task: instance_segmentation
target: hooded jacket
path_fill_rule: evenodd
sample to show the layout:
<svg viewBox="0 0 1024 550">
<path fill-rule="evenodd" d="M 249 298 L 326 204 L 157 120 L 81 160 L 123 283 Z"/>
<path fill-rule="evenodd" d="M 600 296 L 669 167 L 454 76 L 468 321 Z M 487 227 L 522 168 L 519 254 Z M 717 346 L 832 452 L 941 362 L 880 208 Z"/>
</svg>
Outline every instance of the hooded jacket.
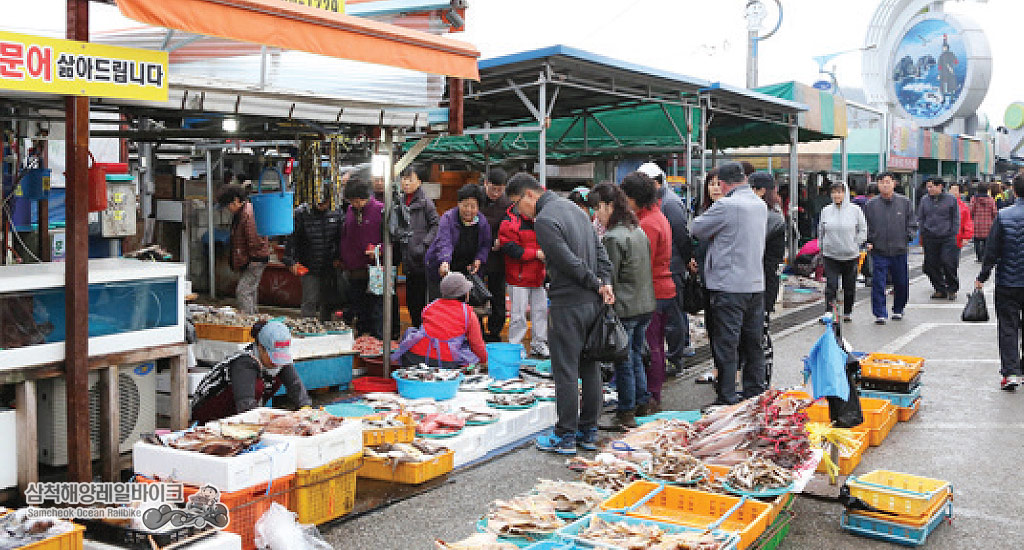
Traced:
<svg viewBox="0 0 1024 550">
<path fill-rule="evenodd" d="M 822 209 L 820 216 L 818 229 L 819 243 L 823 256 L 831 259 L 843 261 L 851 260 L 859 257 L 861 245 L 867 240 L 867 222 L 862 209 L 851 202 L 848 189 L 844 186 L 845 197 L 841 205 L 837 206 L 833 203 Z"/>
<path fill-rule="evenodd" d="M 534 224 L 534 220 L 521 215 L 510 205 L 504 218 L 500 223 L 498 234 L 500 245 L 500 251 L 505 257 L 505 272 L 507 284 L 514 286 L 534 288 L 543 286 L 545 275 L 545 269 L 544 262 L 537 258 L 537 253 L 540 249 L 538 243 Z"/>
<path fill-rule="evenodd" d="M 439 224 L 439 216 L 432 200 L 427 198 L 421 186 L 410 197 L 406 197 L 407 205 L 409 209 L 412 233 L 410 240 L 402 249 L 402 264 L 404 273 L 424 273 L 426 269 L 426 251 L 436 237 Z"/>
</svg>

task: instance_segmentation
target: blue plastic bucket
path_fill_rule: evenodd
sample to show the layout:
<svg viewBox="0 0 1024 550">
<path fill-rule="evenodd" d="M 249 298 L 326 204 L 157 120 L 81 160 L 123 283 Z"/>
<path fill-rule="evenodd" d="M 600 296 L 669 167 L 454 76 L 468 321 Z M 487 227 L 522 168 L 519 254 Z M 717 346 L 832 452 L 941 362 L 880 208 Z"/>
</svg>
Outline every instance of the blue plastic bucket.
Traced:
<svg viewBox="0 0 1024 550">
<path fill-rule="evenodd" d="M 50 187 L 50 181 L 51 171 L 47 169 L 36 168 L 27 170 L 22 177 L 20 182 L 21 196 L 28 200 L 36 201 L 48 198 Z"/>
<path fill-rule="evenodd" d="M 260 174 L 257 187 L 257 193 L 250 196 L 254 212 L 257 234 L 268 237 L 290 235 L 294 229 L 293 206 L 294 192 L 285 190 L 286 184 L 284 177 L 277 168 L 266 168 Z M 268 171 L 276 172 L 281 182 L 281 191 L 261 194 L 263 178 Z"/>
<path fill-rule="evenodd" d="M 455 379 L 450 381 L 432 382 L 410 380 L 399 377 L 397 373 L 392 373 L 392 377 L 396 382 L 398 394 L 404 398 L 409 399 L 432 398 L 439 400 L 446 400 L 454 398 L 464 377 L 461 373 Z"/>
<path fill-rule="evenodd" d="M 488 343 L 486 346 L 488 358 L 488 373 L 490 377 L 496 380 L 504 380 L 518 377 L 520 367 L 522 360 L 522 353 L 523 349 L 520 344 L 502 343 Z"/>
</svg>

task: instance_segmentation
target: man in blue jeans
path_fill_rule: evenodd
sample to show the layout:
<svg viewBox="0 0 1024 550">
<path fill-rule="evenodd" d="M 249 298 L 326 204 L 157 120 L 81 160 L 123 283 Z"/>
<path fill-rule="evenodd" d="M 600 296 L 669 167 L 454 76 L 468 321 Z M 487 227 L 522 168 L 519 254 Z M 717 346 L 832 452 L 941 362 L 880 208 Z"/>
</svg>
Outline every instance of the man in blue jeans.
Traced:
<svg viewBox="0 0 1024 550">
<path fill-rule="evenodd" d="M 867 250 L 871 253 L 872 269 L 872 310 L 877 324 L 884 325 L 889 317 L 886 305 L 886 281 L 891 274 L 894 289 L 893 320 L 901 320 L 909 294 L 908 245 L 913 238 L 917 225 L 911 201 L 907 197 L 895 193 L 895 183 L 893 174 L 886 173 L 878 181 L 879 195 L 868 201 L 863 208 L 868 227 Z"/>
</svg>

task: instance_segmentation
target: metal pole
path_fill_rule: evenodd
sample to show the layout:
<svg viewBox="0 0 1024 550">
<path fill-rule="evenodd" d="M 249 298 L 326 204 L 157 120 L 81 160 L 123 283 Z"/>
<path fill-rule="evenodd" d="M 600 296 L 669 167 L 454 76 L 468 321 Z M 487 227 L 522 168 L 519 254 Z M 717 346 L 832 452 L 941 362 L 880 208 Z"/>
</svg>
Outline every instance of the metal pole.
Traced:
<svg viewBox="0 0 1024 550">
<path fill-rule="evenodd" d="M 746 86 L 749 90 L 757 87 L 758 72 L 757 69 L 757 31 L 752 30 L 748 30 L 748 54 L 747 65 Z"/>
<path fill-rule="evenodd" d="M 848 147 L 847 138 L 840 138 L 841 170 L 841 180 L 844 184 L 848 184 L 848 176 L 849 172 L 848 163 Z"/>
<path fill-rule="evenodd" d="M 216 299 L 215 272 L 215 237 L 212 172 L 212 152 L 208 149 L 206 152 L 206 188 L 207 200 L 208 248 L 209 292 L 211 300 Z"/>
<path fill-rule="evenodd" d="M 878 172 L 881 173 L 886 171 L 888 167 L 886 163 L 886 154 L 890 146 L 889 141 L 890 138 L 888 124 L 888 120 L 886 114 L 880 112 L 879 117 L 880 135 L 879 168 Z"/>
<path fill-rule="evenodd" d="M 687 194 L 691 203 L 687 203 L 687 209 L 688 215 L 692 217 L 693 210 L 689 207 L 692 202 L 693 198 L 690 192 L 695 189 L 693 185 L 692 174 L 692 107 L 686 106 L 686 146 L 685 169 L 685 174 Z"/>
<path fill-rule="evenodd" d="M 700 182 L 698 188 L 697 206 L 698 213 L 703 209 L 704 195 L 707 174 L 706 153 L 706 145 L 707 123 L 706 102 L 700 100 L 701 119 L 700 136 L 700 152 L 701 156 L 700 163 L 700 167 L 701 171 L 699 177 Z"/>
<path fill-rule="evenodd" d="M 394 320 L 392 316 L 392 309 L 394 282 L 390 276 L 393 263 L 391 240 L 389 225 L 393 200 L 392 184 L 393 180 L 392 153 L 393 129 L 383 129 L 381 135 L 383 148 L 377 152 L 388 157 L 388 162 L 384 172 L 384 209 L 382 223 L 384 228 L 383 233 L 384 276 L 383 293 L 383 307 L 382 354 L 384 378 L 390 379 L 390 355 L 391 327 Z"/>
<path fill-rule="evenodd" d="M 546 170 L 547 166 L 546 155 L 546 149 L 547 127 L 546 123 L 547 103 L 546 85 L 547 81 L 546 77 L 542 75 L 539 88 L 539 99 L 538 110 L 539 114 L 538 121 L 540 125 L 540 129 L 538 145 L 539 167 L 539 181 L 542 186 L 546 188 Z"/>
<path fill-rule="evenodd" d="M 487 175 L 490 171 L 490 159 L 489 155 L 490 135 L 489 133 L 484 133 L 484 163 L 484 177 L 486 182 Z M 489 130 L 491 125 L 489 121 L 485 121 L 483 126 L 485 130 Z"/>
<path fill-rule="evenodd" d="M 789 173 L 790 182 L 789 183 L 790 192 L 789 207 L 789 257 L 791 263 L 795 259 L 798 251 L 799 238 L 798 227 L 796 222 L 798 210 L 798 196 L 799 190 L 798 181 L 799 177 L 798 160 L 798 128 L 794 123 L 790 128 Z"/>
</svg>

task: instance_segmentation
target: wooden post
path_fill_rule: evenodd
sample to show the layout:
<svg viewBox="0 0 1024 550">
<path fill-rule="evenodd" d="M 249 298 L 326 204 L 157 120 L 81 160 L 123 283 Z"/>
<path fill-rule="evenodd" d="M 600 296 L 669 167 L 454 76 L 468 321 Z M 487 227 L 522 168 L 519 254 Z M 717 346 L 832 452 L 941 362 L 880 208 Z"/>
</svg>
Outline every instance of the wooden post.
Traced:
<svg viewBox="0 0 1024 550">
<path fill-rule="evenodd" d="M 120 482 L 120 428 L 119 369 L 118 365 L 112 365 L 100 371 L 100 412 L 99 425 L 103 427 L 100 431 L 100 446 L 102 477 L 104 481 L 113 482 Z"/>
<path fill-rule="evenodd" d="M 182 352 L 169 358 L 170 368 L 170 389 L 171 399 L 170 426 L 172 430 L 180 430 L 188 427 L 190 416 L 188 386 L 187 355 L 187 346 L 184 346 Z"/>
<path fill-rule="evenodd" d="M 38 482 L 38 453 L 37 430 L 37 402 L 36 381 L 31 379 L 19 382 L 15 387 L 17 433 L 18 485 L 23 495 L 29 483 Z"/>
<path fill-rule="evenodd" d="M 463 135 L 464 119 L 464 95 L 463 82 L 461 78 L 448 77 L 449 91 L 449 134 L 454 136 Z"/>
<path fill-rule="evenodd" d="M 89 97 L 67 96 L 65 100 L 66 138 L 66 244 L 67 254 L 65 264 L 65 363 L 67 391 L 68 449 L 68 481 L 92 482 L 89 413 L 88 374 L 88 160 L 89 130 Z M 87 42 L 89 38 L 88 24 L 89 0 L 66 0 L 67 14 L 67 39 Z"/>
</svg>

